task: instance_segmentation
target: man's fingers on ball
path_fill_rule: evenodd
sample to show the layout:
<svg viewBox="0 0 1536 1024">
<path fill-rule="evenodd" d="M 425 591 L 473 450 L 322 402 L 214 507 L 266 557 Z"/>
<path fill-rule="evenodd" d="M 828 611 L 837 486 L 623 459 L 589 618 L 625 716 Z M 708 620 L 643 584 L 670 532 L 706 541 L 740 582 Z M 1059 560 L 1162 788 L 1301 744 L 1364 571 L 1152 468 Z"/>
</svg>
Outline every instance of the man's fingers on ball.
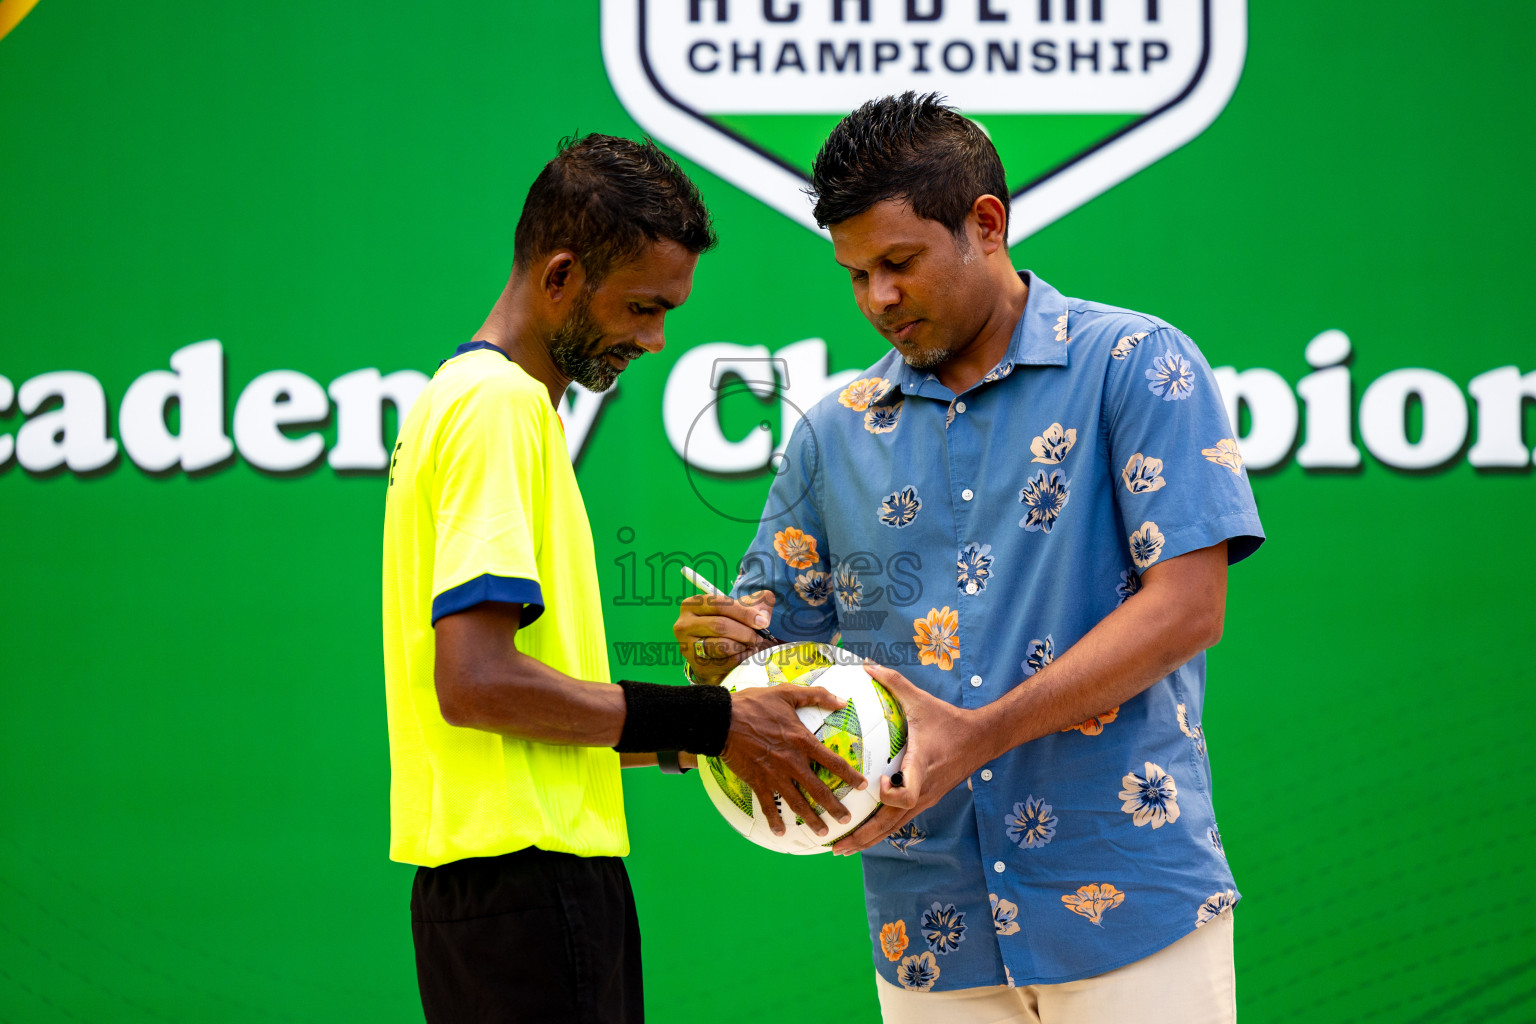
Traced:
<svg viewBox="0 0 1536 1024">
<path fill-rule="evenodd" d="M 816 706 L 831 710 L 838 710 L 844 707 L 847 702 L 843 699 L 838 697 L 825 688 L 818 686 L 808 686 L 806 687 L 790 687 L 784 688 L 792 694 L 792 701 L 796 707 Z"/>
<path fill-rule="evenodd" d="M 917 815 L 915 811 L 884 805 L 864 824 L 844 839 L 857 849 L 863 849 L 878 844 L 891 836 Z"/>
<path fill-rule="evenodd" d="M 760 789 L 754 784 L 752 788 L 758 799 L 758 803 L 773 833 L 778 836 L 782 836 L 785 832 L 785 826 L 778 807 L 777 795 L 770 790 Z"/>
<path fill-rule="evenodd" d="M 914 685 L 896 669 L 867 661 L 864 666 L 867 673 L 877 681 L 891 689 L 913 689 Z"/>
<path fill-rule="evenodd" d="M 856 853 L 883 840 L 897 829 L 898 814 L 890 809 L 882 808 L 860 827 L 838 842 L 833 851 L 846 855 Z"/>
<path fill-rule="evenodd" d="M 814 810 L 799 785 L 792 785 L 788 791 L 780 794 L 784 801 L 799 818 L 818 835 L 825 835 L 828 830 L 825 824 Z"/>
<path fill-rule="evenodd" d="M 899 808 L 887 806 L 881 809 L 865 828 L 861 828 L 855 835 L 864 846 L 871 846 L 882 841 L 899 830 L 913 815 Z"/>
<path fill-rule="evenodd" d="M 844 781 L 858 789 L 865 789 L 868 784 L 863 775 L 853 766 L 836 753 L 811 736 L 811 745 L 807 747 L 807 751 L 812 759 L 825 767 Z"/>
<path fill-rule="evenodd" d="M 819 776 L 812 772 L 807 779 L 799 783 L 799 787 L 810 799 L 823 808 L 825 813 L 844 824 L 851 820 L 851 816 L 833 792 Z"/>
<path fill-rule="evenodd" d="M 841 853 L 857 853 L 884 840 L 895 831 L 893 824 L 894 819 L 884 819 L 882 815 L 878 815 L 850 834 L 838 844 Z"/>
<path fill-rule="evenodd" d="M 864 666 L 867 673 L 879 683 L 896 692 L 893 696 L 899 695 L 902 690 L 910 691 L 916 688 L 908 679 L 895 669 L 867 661 Z"/>
</svg>

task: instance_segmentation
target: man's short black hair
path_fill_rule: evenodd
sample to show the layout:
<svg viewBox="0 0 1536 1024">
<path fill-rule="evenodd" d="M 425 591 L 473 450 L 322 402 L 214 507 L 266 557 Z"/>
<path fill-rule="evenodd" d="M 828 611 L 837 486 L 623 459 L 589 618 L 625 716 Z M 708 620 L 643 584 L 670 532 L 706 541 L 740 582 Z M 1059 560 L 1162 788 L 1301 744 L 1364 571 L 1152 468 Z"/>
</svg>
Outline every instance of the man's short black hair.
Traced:
<svg viewBox="0 0 1536 1024">
<path fill-rule="evenodd" d="M 958 236 L 976 198 L 991 193 L 1003 203 L 1006 216 L 1010 197 L 1002 165 L 993 143 L 977 124 L 942 102 L 939 94 L 907 92 L 866 102 L 837 125 L 820 149 L 813 166 L 814 218 L 823 227 L 845 221 L 888 199 L 907 200 L 918 216 L 938 221 Z"/>
<path fill-rule="evenodd" d="M 514 269 L 525 269 L 544 255 L 566 248 L 577 255 L 590 283 L 596 283 L 612 270 L 639 256 L 648 244 L 667 238 L 698 255 L 717 244 L 709 214 L 696 187 L 675 162 L 649 140 L 642 142 L 601 134 L 562 139 L 557 155 L 543 169 L 530 187 L 514 236 Z"/>
</svg>

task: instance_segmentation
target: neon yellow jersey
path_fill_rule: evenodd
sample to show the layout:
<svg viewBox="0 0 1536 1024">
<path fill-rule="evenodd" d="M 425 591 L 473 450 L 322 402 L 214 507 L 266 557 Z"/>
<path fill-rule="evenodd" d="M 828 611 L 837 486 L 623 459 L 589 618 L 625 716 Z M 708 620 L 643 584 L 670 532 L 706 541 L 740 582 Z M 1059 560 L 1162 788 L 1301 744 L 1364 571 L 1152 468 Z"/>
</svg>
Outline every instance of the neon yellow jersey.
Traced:
<svg viewBox="0 0 1536 1024">
<path fill-rule="evenodd" d="M 517 649 L 575 678 L 608 683 L 609 670 L 590 528 L 560 425 L 545 388 L 496 347 L 480 341 L 464 345 L 443 364 L 404 419 L 392 459 L 385 519 L 383 569 L 383 627 L 388 725 L 392 766 L 390 858 L 430 867 L 458 859 L 502 854 L 531 846 L 584 856 L 625 855 L 628 851 L 618 756 L 612 749 L 544 744 L 447 724 L 441 716 L 434 682 L 435 622 L 487 600 L 523 603 Z"/>
</svg>

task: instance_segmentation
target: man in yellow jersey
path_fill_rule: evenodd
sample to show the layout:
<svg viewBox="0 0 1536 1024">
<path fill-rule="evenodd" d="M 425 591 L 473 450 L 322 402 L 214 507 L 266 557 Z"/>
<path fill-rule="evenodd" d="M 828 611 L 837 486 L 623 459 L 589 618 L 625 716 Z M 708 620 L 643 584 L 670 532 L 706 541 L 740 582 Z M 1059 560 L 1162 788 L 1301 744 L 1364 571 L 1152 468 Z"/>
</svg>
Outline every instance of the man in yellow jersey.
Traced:
<svg viewBox="0 0 1536 1024">
<path fill-rule="evenodd" d="M 566 144 L 533 183 L 516 229 L 512 276 L 479 333 L 442 364 L 402 424 L 390 467 L 383 562 L 384 647 L 392 771 L 390 856 L 419 866 L 410 902 L 419 984 L 428 1021 L 640 1021 L 643 1017 L 638 925 L 621 857 L 629 852 L 618 768 L 623 764 L 680 767 L 679 755 L 718 754 L 755 789 L 780 832 L 772 793 L 813 823 L 809 797 L 846 822 L 847 812 L 811 769 L 813 759 L 859 787 L 864 780 L 799 724 L 797 706 L 841 704 L 822 688 L 763 688 L 733 695 L 719 689 L 610 680 L 591 534 L 555 406 L 571 381 L 604 391 L 631 360 L 662 349 L 665 314 L 687 300 L 698 256 L 716 241 L 698 191 L 672 160 L 651 144 L 595 135 Z"/>
</svg>

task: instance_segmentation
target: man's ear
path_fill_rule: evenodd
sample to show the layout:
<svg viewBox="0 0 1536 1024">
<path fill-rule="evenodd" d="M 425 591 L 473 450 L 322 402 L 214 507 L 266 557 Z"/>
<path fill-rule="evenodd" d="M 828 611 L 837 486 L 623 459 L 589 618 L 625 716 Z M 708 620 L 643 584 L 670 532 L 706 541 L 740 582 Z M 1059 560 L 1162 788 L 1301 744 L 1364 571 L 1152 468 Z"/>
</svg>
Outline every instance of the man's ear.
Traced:
<svg viewBox="0 0 1536 1024">
<path fill-rule="evenodd" d="M 559 304 L 562 300 L 580 293 L 586 282 L 586 275 L 578 257 L 568 250 L 560 250 L 550 255 L 542 267 L 540 282 L 541 290 L 552 304 Z"/>
<path fill-rule="evenodd" d="M 977 224 L 982 252 L 987 255 L 1007 246 L 1007 208 L 1003 201 L 991 194 L 984 194 L 975 200 L 970 214 Z"/>
</svg>

